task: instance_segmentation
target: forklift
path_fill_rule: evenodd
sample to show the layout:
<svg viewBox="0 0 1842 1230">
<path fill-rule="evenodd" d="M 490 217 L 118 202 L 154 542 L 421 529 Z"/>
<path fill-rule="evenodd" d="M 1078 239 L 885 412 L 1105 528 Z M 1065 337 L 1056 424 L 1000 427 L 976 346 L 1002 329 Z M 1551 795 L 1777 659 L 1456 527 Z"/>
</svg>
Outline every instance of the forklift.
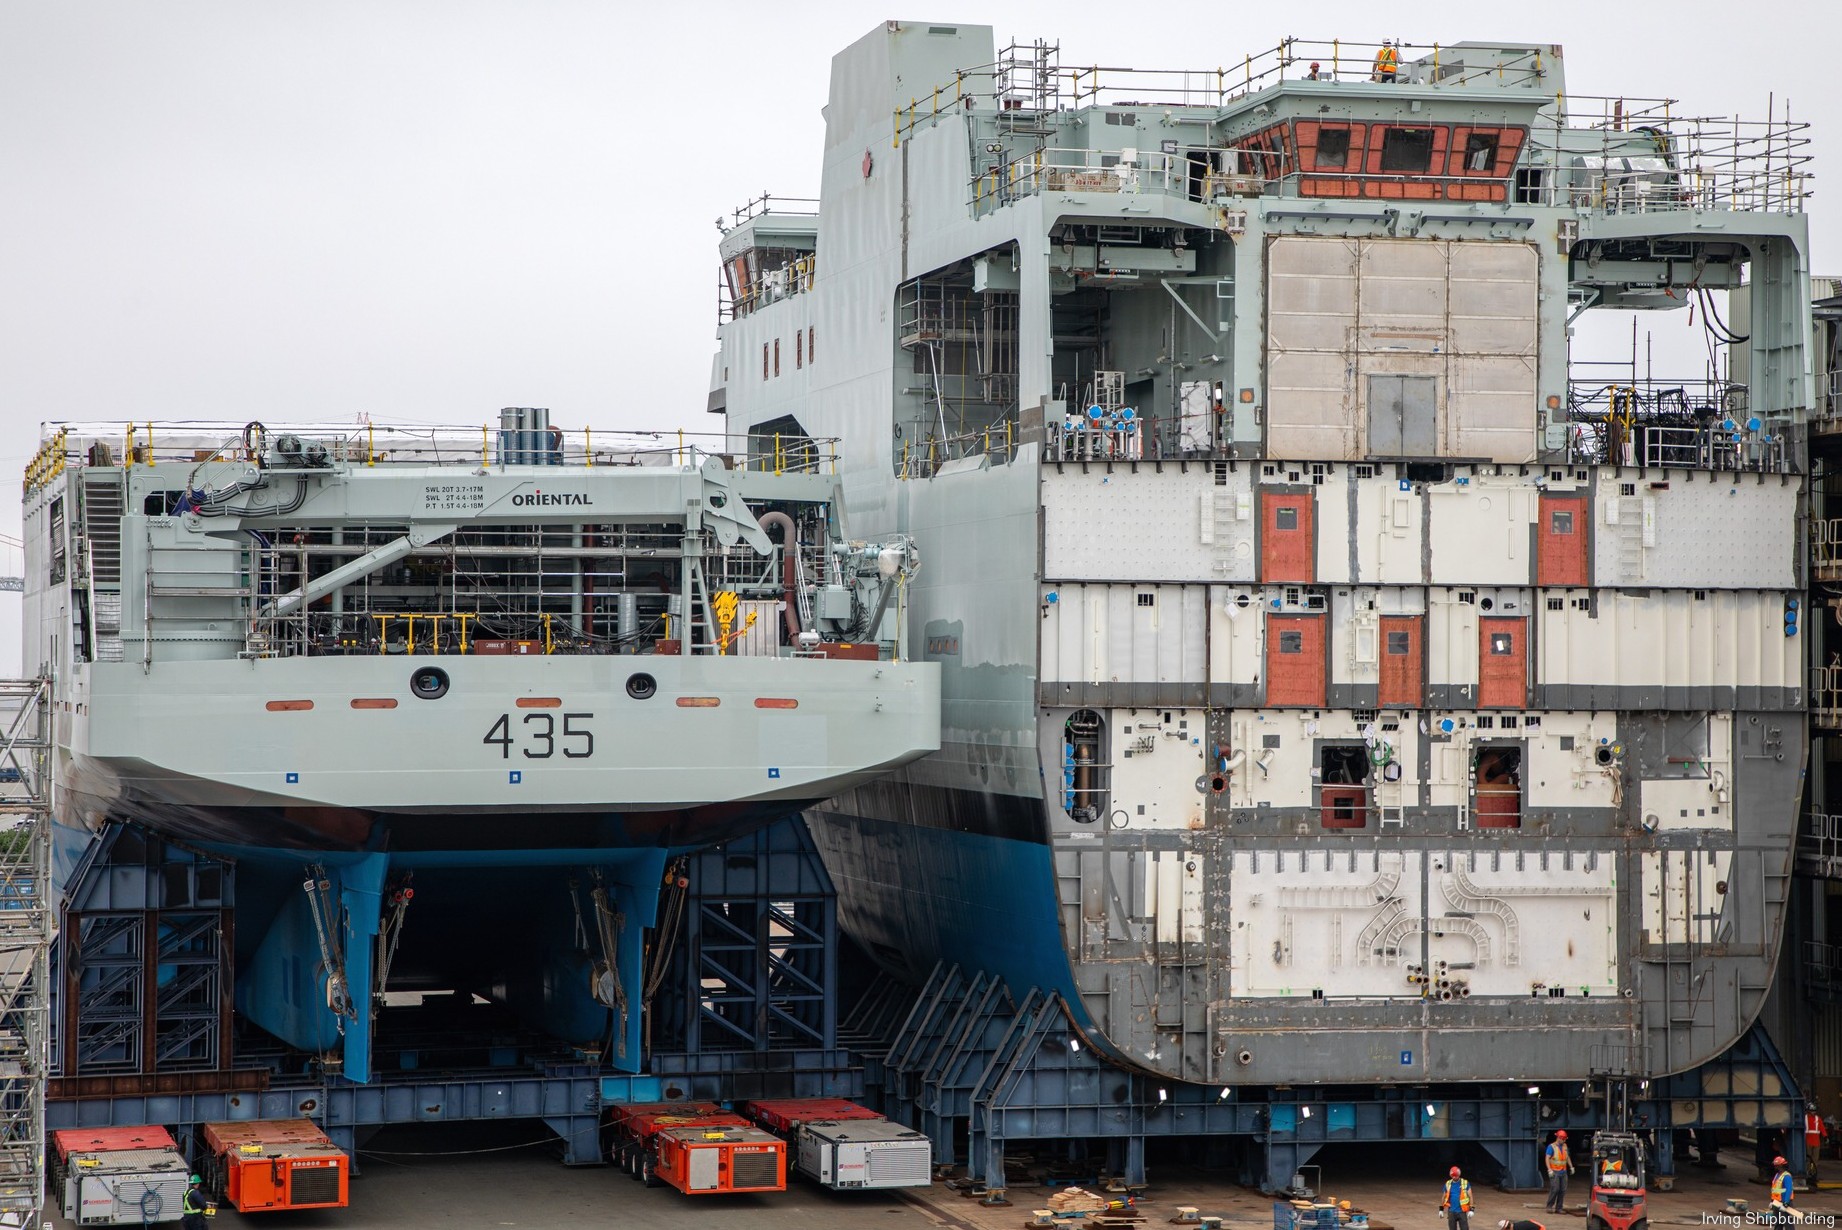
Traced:
<svg viewBox="0 0 1842 1230">
<path fill-rule="evenodd" d="M 1594 1133 L 1591 1150 L 1591 1193 L 1586 1212 L 1586 1230 L 1648 1230 L 1646 1200 L 1647 1178 L 1647 1157 L 1643 1139 L 1630 1129 L 1628 1080 L 1618 1077 L 1609 1077 L 1604 1090 L 1607 1129 Z"/>
</svg>

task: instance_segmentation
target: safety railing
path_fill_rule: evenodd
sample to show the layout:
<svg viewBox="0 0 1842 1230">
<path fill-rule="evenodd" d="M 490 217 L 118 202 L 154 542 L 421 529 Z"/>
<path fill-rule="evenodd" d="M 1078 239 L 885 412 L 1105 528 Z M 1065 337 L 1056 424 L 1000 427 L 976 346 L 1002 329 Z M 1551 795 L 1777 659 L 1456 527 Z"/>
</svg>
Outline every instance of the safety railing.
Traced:
<svg viewBox="0 0 1842 1230">
<path fill-rule="evenodd" d="M 942 435 L 929 435 L 917 440 L 903 440 L 895 458 L 897 477 L 903 479 L 932 478 L 951 462 L 976 457 L 985 457 L 992 465 L 1003 464 L 1015 459 L 1019 442 L 1013 420 L 1007 420 L 973 431 Z"/>
<path fill-rule="evenodd" d="M 1796 850 L 1798 869 L 1807 874 L 1830 879 L 1842 879 L 1842 815 L 1812 813 L 1806 817 L 1804 827 L 1800 830 Z"/>
<path fill-rule="evenodd" d="M 1807 981 L 1813 989 L 1834 993 L 1842 991 L 1842 946 L 1815 941 L 1806 941 L 1804 945 L 1804 970 Z"/>
<path fill-rule="evenodd" d="M 196 467 L 203 482 L 211 477 L 206 467 L 241 465 L 260 458 L 267 465 L 375 467 L 393 465 L 496 467 L 507 465 L 608 466 L 698 466 L 712 458 L 735 470 L 781 473 L 836 473 L 839 440 L 787 435 L 546 428 L 533 432 L 504 431 L 498 425 L 276 425 L 225 438 L 222 424 L 190 422 L 151 422 L 131 424 L 65 424 L 48 438 L 27 470 L 28 484 L 45 484 L 67 468 L 183 463 Z"/>
<path fill-rule="evenodd" d="M 1609 379 L 1593 371 L 1616 372 L 1623 364 L 1575 363 L 1575 370 L 1589 373 L 1570 380 L 1568 397 L 1569 459 L 1581 463 L 1773 473 L 1788 473 L 1794 468 L 1795 457 L 1782 426 L 1749 412 L 1749 391 L 1744 385 L 1710 379 L 1667 380 L 1629 375 Z"/>
<path fill-rule="evenodd" d="M 1813 578 L 1820 581 L 1842 581 L 1842 518 L 1814 518 L 1809 521 L 1810 559 Z"/>
<path fill-rule="evenodd" d="M 1823 433 L 1831 433 L 1842 431 L 1842 370 L 1828 372 L 1822 384 L 1818 414 L 1812 420 L 1813 430 Z"/>
<path fill-rule="evenodd" d="M 1638 100 L 1568 96 L 1557 99 L 1550 118 L 1531 132 L 1531 156 L 1517 189 L 1519 200 L 1614 214 L 1689 211 L 1802 212 L 1812 187 L 1810 125 L 1774 114 L 1763 120 L 1674 114 L 1674 100 Z"/>
<path fill-rule="evenodd" d="M 1444 87 L 1534 88 L 1545 76 L 1544 61 L 1538 49 L 1442 49 L 1441 45 L 1286 38 L 1273 46 L 1213 68 L 1153 69 L 1097 65 L 1063 65 L 1058 44 L 1013 44 L 993 63 L 965 68 L 893 110 L 892 145 L 897 147 L 915 132 L 971 108 L 1009 114 L 1047 112 L 1101 106 L 1221 107 L 1236 99 L 1287 81 L 1438 85 Z"/>
<path fill-rule="evenodd" d="M 761 307 L 811 290 L 816 276 L 816 254 L 808 252 L 797 256 L 785 255 L 779 264 L 756 275 L 754 281 L 740 285 L 735 284 L 728 268 L 718 271 L 718 324 L 748 315 Z"/>
<path fill-rule="evenodd" d="M 1212 162 L 1206 166 L 1187 155 L 1146 150 L 1124 158 L 1118 150 L 1048 146 L 1026 152 L 1003 163 L 982 168 L 971 177 L 969 203 L 981 214 L 1016 200 L 1046 192 L 1123 195 L 1151 193 L 1176 195 L 1199 201 L 1258 196 L 1287 172 L 1283 155 L 1274 151 L 1224 147 L 1208 150 Z"/>
<path fill-rule="evenodd" d="M 1808 706 L 1811 722 L 1818 727 L 1831 730 L 1842 729 L 1842 661 L 1812 667 Z"/>
</svg>

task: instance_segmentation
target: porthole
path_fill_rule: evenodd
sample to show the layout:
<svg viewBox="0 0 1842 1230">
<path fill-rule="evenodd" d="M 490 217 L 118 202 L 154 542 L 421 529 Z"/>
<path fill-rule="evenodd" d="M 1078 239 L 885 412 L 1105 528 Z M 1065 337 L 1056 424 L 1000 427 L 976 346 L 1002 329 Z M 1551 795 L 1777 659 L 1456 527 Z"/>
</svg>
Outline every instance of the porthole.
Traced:
<svg viewBox="0 0 1842 1230">
<path fill-rule="evenodd" d="M 410 684 L 412 692 L 418 698 L 431 700 L 441 698 L 448 692 L 450 685 L 449 675 L 443 669 L 436 667 L 421 667 L 412 672 Z"/>
<path fill-rule="evenodd" d="M 626 690 L 628 695 L 635 700 L 646 700 L 655 695 L 657 690 L 657 683 L 653 676 L 645 673 L 635 673 L 629 677 L 626 683 Z"/>
</svg>

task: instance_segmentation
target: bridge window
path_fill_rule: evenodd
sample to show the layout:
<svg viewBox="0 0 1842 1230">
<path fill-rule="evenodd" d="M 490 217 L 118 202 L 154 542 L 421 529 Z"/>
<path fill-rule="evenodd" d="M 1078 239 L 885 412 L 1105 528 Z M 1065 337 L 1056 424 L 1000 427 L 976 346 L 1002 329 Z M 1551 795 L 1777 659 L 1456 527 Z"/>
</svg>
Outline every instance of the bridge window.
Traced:
<svg viewBox="0 0 1842 1230">
<path fill-rule="evenodd" d="M 1315 166 L 1321 168 L 1342 168 L 1347 166 L 1350 143 L 1350 129 L 1320 128 L 1317 135 Z"/>
<path fill-rule="evenodd" d="M 1467 136 L 1464 166 L 1466 170 L 1476 172 L 1487 172 L 1494 169 L 1499 143 L 1498 135 L 1491 133 L 1473 133 Z"/>
<path fill-rule="evenodd" d="M 1380 162 L 1381 172 L 1415 173 L 1427 171 L 1430 166 L 1433 143 L 1433 130 L 1429 128 L 1390 128 L 1384 131 Z"/>
</svg>

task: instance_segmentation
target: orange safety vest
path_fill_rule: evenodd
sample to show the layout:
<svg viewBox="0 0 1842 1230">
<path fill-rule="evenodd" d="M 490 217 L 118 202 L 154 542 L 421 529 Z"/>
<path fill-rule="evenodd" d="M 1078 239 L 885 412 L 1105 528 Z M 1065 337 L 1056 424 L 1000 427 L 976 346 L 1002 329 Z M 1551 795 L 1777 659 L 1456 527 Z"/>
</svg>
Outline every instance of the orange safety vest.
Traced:
<svg viewBox="0 0 1842 1230">
<path fill-rule="evenodd" d="M 1389 76 L 1394 75 L 1398 64 L 1398 57 L 1394 48 L 1385 46 L 1378 52 L 1375 62 L 1375 67 L 1378 74 Z"/>
<path fill-rule="evenodd" d="M 1571 1169 L 1571 1162 L 1568 1148 L 1564 1143 L 1556 1142 L 1549 1146 L 1547 1152 L 1547 1167 L 1550 1172 L 1566 1171 Z"/>
</svg>

